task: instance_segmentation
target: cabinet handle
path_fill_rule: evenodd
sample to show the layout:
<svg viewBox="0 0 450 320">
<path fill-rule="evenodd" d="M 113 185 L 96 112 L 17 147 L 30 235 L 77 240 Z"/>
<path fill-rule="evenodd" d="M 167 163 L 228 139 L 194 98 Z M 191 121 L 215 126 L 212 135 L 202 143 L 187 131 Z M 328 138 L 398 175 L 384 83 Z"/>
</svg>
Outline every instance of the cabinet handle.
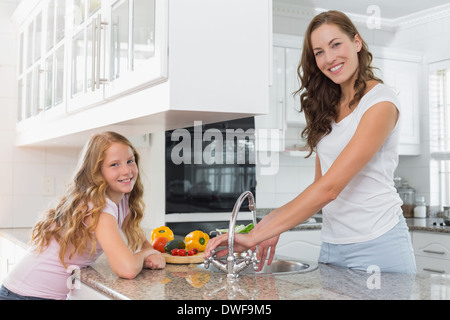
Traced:
<svg viewBox="0 0 450 320">
<path fill-rule="evenodd" d="M 446 253 L 442 251 L 438 251 L 425 249 L 422 251 L 426 253 L 438 254 L 442 255 Z"/>
<path fill-rule="evenodd" d="M 98 14 L 97 19 L 97 55 L 96 60 L 97 58 L 96 65 L 96 79 L 95 77 L 96 88 L 99 89 L 101 84 L 107 83 L 107 79 L 103 78 L 100 78 L 100 74 L 101 70 L 100 68 L 101 58 L 101 53 L 100 55 L 101 49 L 101 39 L 103 26 L 107 26 L 109 24 L 106 22 L 102 22 L 101 20 L 101 16 L 102 15 Z"/>
<path fill-rule="evenodd" d="M 440 273 L 442 274 L 446 272 L 444 270 L 440 270 L 429 268 L 423 268 L 424 271 L 432 272 L 436 273 Z"/>
<path fill-rule="evenodd" d="M 7 257 L 6 262 L 6 273 L 8 274 L 10 271 L 10 267 L 14 265 L 14 263 L 11 263 L 9 259 Z"/>
<path fill-rule="evenodd" d="M 93 18 L 92 23 L 92 55 L 91 80 L 91 91 L 95 91 L 95 82 L 96 74 L 95 76 L 96 70 L 96 46 L 97 22 L 97 18 Z"/>
</svg>

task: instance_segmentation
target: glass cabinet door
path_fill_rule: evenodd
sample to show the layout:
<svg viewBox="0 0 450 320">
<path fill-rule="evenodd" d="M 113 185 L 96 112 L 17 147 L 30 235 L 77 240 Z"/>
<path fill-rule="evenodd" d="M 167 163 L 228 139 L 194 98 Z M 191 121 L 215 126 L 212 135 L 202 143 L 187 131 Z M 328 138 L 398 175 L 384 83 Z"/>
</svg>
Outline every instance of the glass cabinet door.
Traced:
<svg viewBox="0 0 450 320">
<path fill-rule="evenodd" d="M 44 76 L 42 81 L 44 82 L 43 109 L 47 111 L 51 110 L 56 113 L 65 111 L 64 104 L 65 101 L 64 90 L 66 83 L 64 68 L 65 60 L 65 36 L 66 24 L 65 20 L 66 14 L 66 1 L 54 0 L 49 0 L 47 6 L 46 25 L 45 52 L 43 66 Z"/>
<path fill-rule="evenodd" d="M 101 47 L 104 30 L 102 23 L 104 15 L 101 0 L 70 0 L 72 4 L 72 13 L 73 19 L 70 23 L 71 25 L 69 35 L 65 35 L 70 39 L 70 66 L 69 73 L 70 85 L 68 88 L 68 96 L 67 109 L 69 112 L 98 103 L 103 100 L 103 87 L 98 84 L 104 71 Z"/>
<path fill-rule="evenodd" d="M 34 18 L 28 25 L 24 26 L 23 31 L 20 32 L 19 41 L 18 80 L 18 96 L 17 119 L 19 122 L 30 118 L 37 115 L 42 108 L 42 104 L 40 100 L 41 94 L 41 64 L 43 31 L 43 18 L 42 11 L 39 11 Z"/>
<path fill-rule="evenodd" d="M 111 2 L 108 22 L 110 26 L 107 40 L 108 44 L 106 53 L 109 64 L 107 71 L 108 83 L 105 87 L 105 97 L 110 98 L 151 84 L 164 78 L 166 74 L 165 68 L 167 60 L 166 32 L 167 2 L 151 0 L 120 0 Z"/>
<path fill-rule="evenodd" d="M 130 1 L 126 0 L 127 1 L 120 1 L 112 6 L 111 19 L 111 37 L 110 60 L 110 81 L 120 78 L 121 73 L 125 73 L 131 69 L 130 61 L 130 31 L 129 24 L 130 13 L 129 15 L 130 7 Z"/>
</svg>

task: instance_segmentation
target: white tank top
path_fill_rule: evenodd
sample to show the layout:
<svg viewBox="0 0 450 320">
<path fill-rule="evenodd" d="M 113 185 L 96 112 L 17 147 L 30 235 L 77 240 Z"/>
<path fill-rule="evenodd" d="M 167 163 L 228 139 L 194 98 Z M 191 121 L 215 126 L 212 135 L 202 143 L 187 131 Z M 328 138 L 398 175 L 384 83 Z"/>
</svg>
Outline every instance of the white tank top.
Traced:
<svg viewBox="0 0 450 320">
<path fill-rule="evenodd" d="M 329 243 L 338 244 L 356 243 L 374 239 L 388 231 L 398 223 L 402 202 L 394 186 L 393 178 L 398 162 L 399 123 L 401 116 L 399 116 L 396 126 L 382 146 L 370 161 L 350 182 L 342 191 L 337 198 L 322 208 L 323 215 L 322 240 Z M 320 161 L 322 174 L 325 174 L 353 136 L 363 115 L 369 108 L 377 103 L 385 101 L 392 102 L 400 111 L 400 103 L 393 90 L 382 84 L 378 84 L 362 97 L 358 105 L 352 113 L 338 123 L 332 123 L 332 132 L 321 139 L 317 146 L 317 151 Z"/>
</svg>

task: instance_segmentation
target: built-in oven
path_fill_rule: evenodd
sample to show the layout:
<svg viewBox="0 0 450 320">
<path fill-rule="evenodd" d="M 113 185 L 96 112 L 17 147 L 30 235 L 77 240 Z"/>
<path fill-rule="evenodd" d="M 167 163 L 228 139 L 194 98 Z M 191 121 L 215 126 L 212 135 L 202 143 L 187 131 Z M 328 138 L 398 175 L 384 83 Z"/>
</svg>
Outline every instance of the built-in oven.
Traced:
<svg viewBox="0 0 450 320">
<path fill-rule="evenodd" d="M 166 151 L 166 163 L 165 169 L 166 183 L 165 220 L 167 225 L 177 234 L 186 234 L 191 231 L 198 229 L 209 232 L 217 228 L 227 228 L 235 202 L 243 191 L 252 191 L 255 197 L 256 178 L 255 159 L 255 132 L 254 117 L 209 124 L 197 122 L 191 127 L 167 131 L 165 135 Z M 244 224 L 252 222 L 252 216 L 249 210 L 247 200 L 241 207 L 238 217 L 238 223 Z"/>
</svg>

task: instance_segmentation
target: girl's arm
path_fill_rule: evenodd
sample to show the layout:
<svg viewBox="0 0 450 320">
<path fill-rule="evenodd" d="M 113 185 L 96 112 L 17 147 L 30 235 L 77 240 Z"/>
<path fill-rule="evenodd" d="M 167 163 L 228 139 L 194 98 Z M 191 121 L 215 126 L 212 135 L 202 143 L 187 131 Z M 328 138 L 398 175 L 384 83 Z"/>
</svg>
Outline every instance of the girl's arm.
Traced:
<svg viewBox="0 0 450 320">
<path fill-rule="evenodd" d="M 316 158 L 316 173 L 315 182 L 294 199 L 271 213 L 270 222 L 248 235 L 235 234 L 235 249 L 250 248 L 263 241 L 292 228 L 312 216 L 324 206 L 335 199 L 356 174 L 368 163 L 384 143 L 394 128 L 398 118 L 398 111 L 394 104 L 387 102 L 379 102 L 365 112 L 353 137 L 327 172 L 323 176 L 320 170 L 320 160 Z M 205 251 L 205 256 L 209 256 L 212 250 L 218 246 L 225 245 L 227 238 L 223 235 L 218 237 L 211 239 Z"/>
<path fill-rule="evenodd" d="M 95 235 L 105 253 L 108 260 L 113 271 L 120 277 L 128 279 L 133 279 L 136 275 L 140 273 L 143 267 L 146 257 L 153 254 L 158 253 L 148 242 L 144 244 L 142 250 L 136 253 L 132 253 L 122 238 L 119 227 L 115 218 L 109 214 L 104 212 L 100 214 L 97 226 L 95 230 Z"/>
</svg>

